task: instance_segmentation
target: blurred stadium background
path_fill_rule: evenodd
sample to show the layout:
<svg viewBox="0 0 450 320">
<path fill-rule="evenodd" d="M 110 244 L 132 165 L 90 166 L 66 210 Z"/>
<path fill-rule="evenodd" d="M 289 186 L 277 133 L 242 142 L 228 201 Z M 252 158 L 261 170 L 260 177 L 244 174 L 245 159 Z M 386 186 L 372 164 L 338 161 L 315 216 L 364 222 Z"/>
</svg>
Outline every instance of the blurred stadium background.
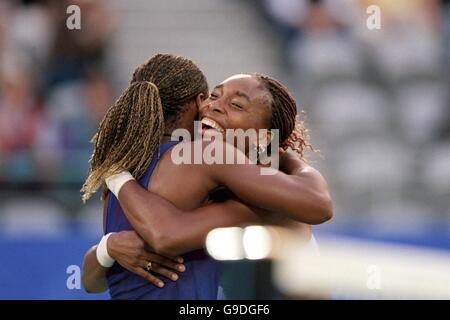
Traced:
<svg viewBox="0 0 450 320">
<path fill-rule="evenodd" d="M 311 163 L 327 177 L 334 201 L 335 215 L 334 220 L 313 229 L 320 244 L 321 235 L 341 235 L 386 242 L 404 243 L 450 250 L 450 101 L 449 97 L 450 1 L 428 0 L 308 0 L 208 0 L 182 1 L 116 0 L 112 1 L 0 0 L 0 299 L 106 299 L 108 294 L 88 295 L 81 289 L 69 289 L 66 284 L 68 266 L 81 264 L 84 251 L 99 240 L 101 233 L 101 203 L 93 199 L 86 207 L 81 204 L 79 190 L 86 175 L 91 148 L 89 141 L 105 111 L 125 86 L 134 68 L 157 52 L 168 52 L 188 56 L 198 63 L 213 86 L 233 73 L 258 71 L 277 77 L 295 94 L 300 110 L 304 110 L 313 143 L 322 156 L 312 155 Z M 281 296 L 270 281 L 270 262 L 228 262 L 223 282 L 229 298 L 276 298 Z M 68 30 L 66 7 L 75 3 L 81 7 L 81 30 Z M 368 30 L 366 9 L 371 3 L 381 7 L 381 30 Z"/>
</svg>

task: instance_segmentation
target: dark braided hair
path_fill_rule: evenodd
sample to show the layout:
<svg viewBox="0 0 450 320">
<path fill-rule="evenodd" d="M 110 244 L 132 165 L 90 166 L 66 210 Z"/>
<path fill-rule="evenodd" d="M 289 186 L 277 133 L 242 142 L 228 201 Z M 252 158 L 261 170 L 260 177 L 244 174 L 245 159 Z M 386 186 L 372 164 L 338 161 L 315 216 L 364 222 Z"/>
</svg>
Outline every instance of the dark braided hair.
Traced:
<svg viewBox="0 0 450 320">
<path fill-rule="evenodd" d="M 271 107 L 270 129 L 279 129 L 280 148 L 286 150 L 290 148 L 295 151 L 305 160 L 305 149 L 315 150 L 309 142 L 309 138 L 308 131 L 305 127 L 305 123 L 298 118 L 296 101 L 287 88 L 278 81 L 266 75 L 255 73 L 251 74 L 258 79 L 269 94 L 269 103 Z"/>
<path fill-rule="evenodd" d="M 157 54 L 136 69 L 128 87 L 113 105 L 108 110 L 91 142 L 95 145 L 90 161 L 90 169 L 89 174 L 81 190 L 83 202 L 87 201 L 91 196 L 102 184 L 106 177 L 127 169 L 137 180 L 143 175 L 149 164 L 166 128 L 172 125 L 184 111 L 187 103 L 195 100 L 200 93 L 208 95 L 208 87 L 206 78 L 200 69 L 190 60 L 186 58 L 169 54 Z M 107 190 L 105 188 L 102 199 L 106 194 Z"/>
</svg>

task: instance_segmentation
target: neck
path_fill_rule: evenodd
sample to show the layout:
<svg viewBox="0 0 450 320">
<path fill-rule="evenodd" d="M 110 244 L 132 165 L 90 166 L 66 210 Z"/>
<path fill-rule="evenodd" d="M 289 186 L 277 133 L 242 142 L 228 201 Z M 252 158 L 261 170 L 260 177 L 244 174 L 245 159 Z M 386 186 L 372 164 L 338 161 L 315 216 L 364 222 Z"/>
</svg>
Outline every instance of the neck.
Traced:
<svg viewBox="0 0 450 320">
<path fill-rule="evenodd" d="M 181 119 L 178 121 L 174 122 L 170 125 L 166 125 L 166 128 L 163 136 L 161 140 L 161 142 L 166 142 L 171 141 L 171 138 L 172 132 L 178 129 L 182 129 L 186 130 L 192 134 L 192 130 L 193 126 L 192 121 L 182 121 L 185 119 Z"/>
</svg>

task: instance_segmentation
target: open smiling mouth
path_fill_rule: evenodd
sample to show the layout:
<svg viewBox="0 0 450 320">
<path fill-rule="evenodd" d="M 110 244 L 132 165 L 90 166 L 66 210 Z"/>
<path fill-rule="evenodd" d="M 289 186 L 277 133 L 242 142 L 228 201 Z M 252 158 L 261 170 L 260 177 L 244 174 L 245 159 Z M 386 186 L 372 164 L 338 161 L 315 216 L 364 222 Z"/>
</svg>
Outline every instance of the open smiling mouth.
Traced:
<svg viewBox="0 0 450 320">
<path fill-rule="evenodd" d="M 225 133 L 225 129 L 221 126 L 215 121 L 209 118 L 205 117 L 201 119 L 202 127 L 202 136 L 206 131 L 210 130 L 214 130 L 222 134 Z"/>
</svg>

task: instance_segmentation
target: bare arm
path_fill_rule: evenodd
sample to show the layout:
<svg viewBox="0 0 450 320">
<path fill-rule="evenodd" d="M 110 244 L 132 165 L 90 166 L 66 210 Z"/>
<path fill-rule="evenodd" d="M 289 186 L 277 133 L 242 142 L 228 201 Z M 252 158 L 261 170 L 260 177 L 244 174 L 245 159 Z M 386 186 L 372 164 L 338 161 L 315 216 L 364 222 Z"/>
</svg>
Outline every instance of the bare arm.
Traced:
<svg viewBox="0 0 450 320">
<path fill-rule="evenodd" d="M 100 265 L 97 259 L 96 254 L 97 244 L 88 250 L 84 256 L 82 274 L 82 282 L 86 292 L 91 293 L 98 293 L 106 291 L 108 288 L 106 277 L 106 273 L 108 269 Z M 104 206 L 102 215 L 103 217 L 102 221 L 103 233 L 105 232 L 106 218 L 106 209 Z M 107 196 L 106 201 L 109 200 Z"/>
<path fill-rule="evenodd" d="M 103 267 L 98 263 L 96 255 L 96 246 L 92 246 L 87 252 L 84 257 L 83 266 L 83 271 L 82 278 L 83 286 L 88 293 L 97 293 L 107 291 L 108 287 L 106 279 L 106 271 L 109 269 Z"/>
<path fill-rule="evenodd" d="M 295 174 L 289 175 L 279 171 L 273 175 L 261 175 L 260 171 L 260 167 L 250 164 L 235 165 L 215 164 L 204 167 L 208 170 L 208 175 L 214 179 L 217 184 L 226 186 L 239 198 L 250 205 L 274 212 L 278 212 L 287 216 L 296 221 L 312 224 L 320 224 L 332 218 L 332 205 L 326 182 L 319 172 L 313 168 L 302 164 L 299 159 L 295 160 L 294 156 L 290 153 L 285 155 L 289 163 L 289 170 Z M 229 148 L 235 148 L 226 144 L 226 152 L 230 152 Z"/>
</svg>

